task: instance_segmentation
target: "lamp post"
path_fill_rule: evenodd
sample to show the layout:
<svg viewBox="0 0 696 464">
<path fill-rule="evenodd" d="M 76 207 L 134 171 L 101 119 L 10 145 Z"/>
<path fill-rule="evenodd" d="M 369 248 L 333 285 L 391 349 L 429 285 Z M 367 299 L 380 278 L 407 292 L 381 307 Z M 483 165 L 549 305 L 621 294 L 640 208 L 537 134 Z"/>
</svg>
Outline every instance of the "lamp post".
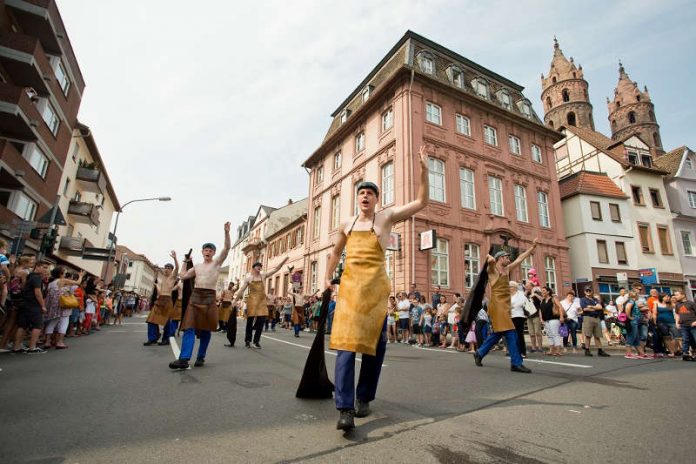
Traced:
<svg viewBox="0 0 696 464">
<path fill-rule="evenodd" d="M 111 262 L 112 256 L 114 255 L 116 243 L 116 234 L 120 215 L 124 208 L 131 203 L 149 201 L 171 201 L 171 197 L 155 197 L 151 198 L 136 199 L 129 201 L 122 205 L 119 210 L 118 210 L 112 235 L 112 239 L 110 244 L 108 257 L 107 262 L 107 266 L 105 267 L 104 278 L 105 280 L 108 276 L 108 272 Z M 113 274 L 110 282 L 113 282 Z"/>
</svg>

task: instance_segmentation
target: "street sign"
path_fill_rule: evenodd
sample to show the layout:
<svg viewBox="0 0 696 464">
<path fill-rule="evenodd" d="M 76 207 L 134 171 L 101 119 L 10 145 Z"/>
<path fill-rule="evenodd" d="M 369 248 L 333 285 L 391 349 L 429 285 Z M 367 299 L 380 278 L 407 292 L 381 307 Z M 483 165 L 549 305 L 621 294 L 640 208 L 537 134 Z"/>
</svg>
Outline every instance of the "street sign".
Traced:
<svg viewBox="0 0 696 464">
<path fill-rule="evenodd" d="M 400 238 L 400 234 L 395 232 L 391 232 L 389 238 L 389 240 L 387 246 L 387 250 L 395 251 L 399 251 L 401 246 Z"/>
<path fill-rule="evenodd" d="M 432 229 L 420 233 L 420 250 L 423 251 L 432 249 L 436 247 L 436 231 Z"/>
<path fill-rule="evenodd" d="M 617 272 L 616 275 L 617 281 L 620 282 L 628 282 L 628 276 L 626 272 Z"/>
</svg>

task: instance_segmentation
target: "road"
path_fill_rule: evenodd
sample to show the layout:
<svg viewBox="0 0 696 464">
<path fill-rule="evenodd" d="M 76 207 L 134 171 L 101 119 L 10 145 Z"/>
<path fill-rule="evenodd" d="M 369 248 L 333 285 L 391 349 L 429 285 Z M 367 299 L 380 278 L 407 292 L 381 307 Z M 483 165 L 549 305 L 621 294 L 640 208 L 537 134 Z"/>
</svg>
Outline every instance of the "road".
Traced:
<svg viewBox="0 0 696 464">
<path fill-rule="evenodd" d="M 696 364 L 673 360 L 626 360 L 616 350 L 610 359 L 569 355 L 560 359 L 538 356 L 525 362 L 533 374 L 510 373 L 508 359 L 498 352 L 489 355 L 478 369 L 469 354 L 389 344 L 372 417 L 356 419 L 357 429 L 345 435 L 335 429 L 337 414 L 332 400 L 310 401 L 296 399 L 294 395 L 313 336 L 304 332 L 299 340 L 285 329 L 264 334 L 261 350 L 224 347 L 225 335 L 214 333 L 205 367 L 176 372 L 166 367 L 174 357 L 171 347 L 144 347 L 146 327 L 143 316 L 127 319 L 122 327 L 108 327 L 93 336 L 70 339 L 71 349 L 38 356 L 0 354 L 0 410 L 4 427 L 0 439 L 0 463 L 148 463 L 171 462 L 231 463 L 362 462 L 475 463 L 481 462 L 556 463 L 629 461 L 633 464 L 663 462 L 680 463 L 693 462 L 693 449 L 686 444 L 696 425 L 693 400 Z M 335 356 L 326 354 L 329 373 L 332 378 Z"/>
</svg>

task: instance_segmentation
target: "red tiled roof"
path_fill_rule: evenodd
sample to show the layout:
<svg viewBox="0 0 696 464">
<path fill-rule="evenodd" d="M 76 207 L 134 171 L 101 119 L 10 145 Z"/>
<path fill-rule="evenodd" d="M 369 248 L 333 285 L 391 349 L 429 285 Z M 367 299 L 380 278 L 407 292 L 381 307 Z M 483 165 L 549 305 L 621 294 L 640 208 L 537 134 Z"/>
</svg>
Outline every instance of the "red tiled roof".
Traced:
<svg viewBox="0 0 696 464">
<path fill-rule="evenodd" d="M 579 194 L 583 194 L 600 196 L 614 198 L 628 198 L 626 194 L 604 173 L 585 171 L 581 171 L 563 178 L 559 182 L 561 197 L 563 199 Z"/>
<path fill-rule="evenodd" d="M 662 155 L 655 159 L 654 164 L 661 169 L 669 173 L 670 176 L 674 176 L 677 172 L 681 163 L 684 153 L 687 148 L 686 146 L 682 146 Z"/>
</svg>

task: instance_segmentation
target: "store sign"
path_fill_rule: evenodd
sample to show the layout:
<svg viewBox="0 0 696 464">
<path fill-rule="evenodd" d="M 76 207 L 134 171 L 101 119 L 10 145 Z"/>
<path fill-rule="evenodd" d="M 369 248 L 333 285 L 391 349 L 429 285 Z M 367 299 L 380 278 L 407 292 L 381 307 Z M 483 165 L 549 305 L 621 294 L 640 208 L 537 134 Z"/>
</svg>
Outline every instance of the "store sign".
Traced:
<svg viewBox="0 0 696 464">
<path fill-rule="evenodd" d="M 638 270 L 640 277 L 642 285 L 650 285 L 659 284 L 659 275 L 655 268 L 649 268 L 645 269 L 640 269 Z"/>
<path fill-rule="evenodd" d="M 428 230 L 420 233 L 420 250 L 422 251 L 429 250 L 435 248 L 436 244 L 436 234 L 435 230 Z"/>
<path fill-rule="evenodd" d="M 398 251 L 401 249 L 400 234 L 395 232 L 391 232 L 390 234 L 388 243 L 386 249 L 392 251 Z"/>
<path fill-rule="evenodd" d="M 617 272 L 616 275 L 617 281 L 620 282 L 628 282 L 628 276 L 626 272 Z"/>
</svg>

